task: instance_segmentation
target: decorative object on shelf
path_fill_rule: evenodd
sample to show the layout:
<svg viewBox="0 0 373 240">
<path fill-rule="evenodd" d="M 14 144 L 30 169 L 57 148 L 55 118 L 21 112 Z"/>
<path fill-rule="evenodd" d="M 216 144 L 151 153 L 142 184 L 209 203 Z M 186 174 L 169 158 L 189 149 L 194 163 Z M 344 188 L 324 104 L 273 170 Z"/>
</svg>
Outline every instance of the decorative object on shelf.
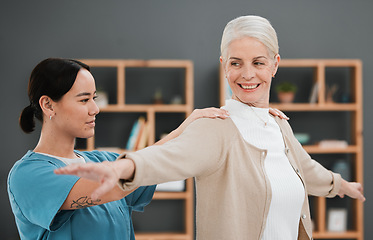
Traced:
<svg viewBox="0 0 373 240">
<path fill-rule="evenodd" d="M 338 89 L 338 85 L 336 84 L 332 84 L 334 85 L 328 86 L 326 88 L 326 102 L 329 103 L 334 103 L 334 96 Z"/>
<path fill-rule="evenodd" d="M 344 93 L 341 95 L 340 102 L 343 103 L 349 103 L 351 101 L 350 96 L 348 93 Z"/>
<path fill-rule="evenodd" d="M 344 148 L 348 147 L 348 145 L 347 141 L 343 140 L 323 140 L 319 142 L 319 147 L 322 148 Z"/>
<path fill-rule="evenodd" d="M 162 104 L 164 103 L 163 98 L 162 90 L 159 88 L 157 88 L 155 94 L 154 93 L 153 103 L 156 104 Z"/>
<path fill-rule="evenodd" d="M 347 229 L 347 209 L 341 208 L 330 208 L 328 211 L 328 226 L 327 224 L 328 231 L 333 232 L 345 232 Z"/>
<path fill-rule="evenodd" d="M 182 104 L 183 102 L 182 97 L 180 95 L 176 95 L 172 98 L 171 103 L 172 104 Z"/>
<path fill-rule="evenodd" d="M 334 172 L 339 173 L 342 177 L 344 179 L 347 181 L 351 181 L 351 177 L 350 174 L 351 170 L 348 161 L 344 159 L 339 159 L 341 160 L 337 160 L 333 165 L 331 170 Z"/>
<path fill-rule="evenodd" d="M 293 102 L 295 95 L 295 94 L 297 90 L 297 86 L 294 84 L 290 82 L 285 81 L 285 82 L 278 83 L 275 88 L 277 93 L 278 98 L 281 103 L 289 103 Z"/>
<path fill-rule="evenodd" d="M 108 104 L 108 95 L 105 91 L 99 90 L 96 93 L 97 97 L 95 101 L 96 103 L 99 108 L 105 108 Z"/>
<path fill-rule="evenodd" d="M 319 90 L 319 85 L 316 81 L 313 86 L 310 94 L 309 103 L 313 104 L 316 103 L 317 103 L 318 94 Z"/>
<path fill-rule="evenodd" d="M 299 142 L 303 145 L 303 144 L 307 144 L 308 143 L 310 139 L 310 135 L 307 133 L 294 133 L 294 135 Z"/>
</svg>

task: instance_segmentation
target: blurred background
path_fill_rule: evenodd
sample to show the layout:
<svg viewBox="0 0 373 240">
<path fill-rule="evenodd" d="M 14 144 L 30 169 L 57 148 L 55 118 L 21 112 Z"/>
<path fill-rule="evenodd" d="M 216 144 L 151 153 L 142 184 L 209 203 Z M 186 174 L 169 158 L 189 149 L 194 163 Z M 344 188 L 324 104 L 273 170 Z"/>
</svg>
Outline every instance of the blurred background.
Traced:
<svg viewBox="0 0 373 240">
<path fill-rule="evenodd" d="M 35 65 L 47 57 L 55 57 L 87 59 L 188 59 L 194 62 L 194 98 L 195 108 L 219 106 L 219 58 L 220 40 L 223 29 L 228 21 L 238 16 L 252 14 L 262 16 L 270 20 L 279 35 L 280 54 L 283 59 L 300 58 L 324 58 L 361 59 L 363 63 L 364 157 L 364 181 L 366 201 L 364 205 L 365 221 L 365 239 L 373 239 L 373 229 L 370 227 L 373 221 L 373 190 L 371 186 L 373 178 L 369 171 L 373 168 L 373 154 L 370 141 L 373 137 L 373 110 L 370 105 L 373 101 L 372 88 L 373 64 L 372 55 L 373 29 L 371 25 L 373 21 L 373 0 L 339 0 L 319 1 L 276 0 L 254 1 L 241 0 L 189 1 L 161 0 L 155 1 L 143 0 L 131 1 L 115 0 L 101 1 L 97 0 L 59 1 L 41 0 L 1 1 L 0 6 L 0 66 L 1 142 L 0 146 L 3 156 L 0 162 L 0 238 L 6 240 L 19 239 L 6 190 L 6 179 L 11 166 L 29 150 L 34 148 L 38 140 L 38 132 L 26 136 L 18 126 L 19 112 L 28 105 L 27 90 L 28 77 Z M 311 130 L 322 134 L 323 129 L 316 129 Z M 291 117 L 294 122 L 297 116 L 294 112 Z"/>
</svg>

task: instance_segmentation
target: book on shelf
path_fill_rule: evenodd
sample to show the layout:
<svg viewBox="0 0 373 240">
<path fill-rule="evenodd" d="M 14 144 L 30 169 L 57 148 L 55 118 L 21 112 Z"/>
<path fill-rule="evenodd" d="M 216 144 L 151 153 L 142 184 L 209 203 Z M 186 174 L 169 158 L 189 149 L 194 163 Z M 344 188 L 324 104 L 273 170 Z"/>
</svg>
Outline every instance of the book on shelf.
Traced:
<svg viewBox="0 0 373 240">
<path fill-rule="evenodd" d="M 130 133 L 129 139 L 128 139 L 126 147 L 127 150 L 131 151 L 135 150 L 136 145 L 138 142 L 138 140 L 140 133 L 144 127 L 145 125 L 145 118 L 141 116 L 142 117 L 139 117 L 137 121 L 134 123 Z"/>
<path fill-rule="evenodd" d="M 134 148 L 135 151 L 145 148 L 147 146 L 149 133 L 149 123 L 145 121 L 144 121 L 141 126 L 140 129 L 137 139 L 136 144 Z"/>
</svg>

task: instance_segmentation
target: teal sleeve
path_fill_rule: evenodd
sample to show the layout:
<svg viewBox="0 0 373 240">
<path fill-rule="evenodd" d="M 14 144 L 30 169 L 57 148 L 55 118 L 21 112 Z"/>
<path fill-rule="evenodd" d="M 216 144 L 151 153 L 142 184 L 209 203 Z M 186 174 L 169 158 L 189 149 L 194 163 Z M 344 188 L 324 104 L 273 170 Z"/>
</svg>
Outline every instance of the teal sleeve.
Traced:
<svg viewBox="0 0 373 240">
<path fill-rule="evenodd" d="M 127 196 L 125 198 L 128 206 L 132 207 L 133 210 L 141 212 L 145 209 L 143 208 L 150 203 L 154 194 L 155 189 L 157 185 L 154 185 L 150 186 L 146 186 L 140 187 L 133 192 Z"/>
<path fill-rule="evenodd" d="M 54 174 L 54 169 L 61 167 L 52 161 L 38 160 L 29 160 L 27 161 L 21 161 L 14 166 L 9 175 L 8 182 L 8 187 L 9 193 L 14 205 L 13 210 L 19 211 L 19 214 L 23 215 L 28 221 L 43 228 L 51 230 L 50 228 L 53 222 L 54 230 L 64 223 L 63 219 L 67 220 L 74 211 L 64 212 L 62 219 L 55 219 L 56 216 L 61 206 L 64 202 L 70 191 L 79 178 L 75 176 L 66 175 L 62 176 Z"/>
</svg>

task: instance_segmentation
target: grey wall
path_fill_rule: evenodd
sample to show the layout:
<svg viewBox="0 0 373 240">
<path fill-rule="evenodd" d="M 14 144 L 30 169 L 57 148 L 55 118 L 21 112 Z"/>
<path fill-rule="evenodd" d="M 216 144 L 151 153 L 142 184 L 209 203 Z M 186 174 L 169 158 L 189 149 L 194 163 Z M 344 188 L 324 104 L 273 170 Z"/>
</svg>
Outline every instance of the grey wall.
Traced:
<svg viewBox="0 0 373 240">
<path fill-rule="evenodd" d="M 166 0 L 150 1 L 141 0 L 133 1 L 117 0 L 101 1 L 97 0 L 65 1 L 1 1 L 0 6 L 0 59 L 1 149 L 3 153 L 0 170 L 0 209 L 1 213 L 0 224 L 1 239 L 17 239 L 17 234 L 6 191 L 6 176 L 13 163 L 36 145 L 38 134 L 26 135 L 21 132 L 17 122 L 20 111 L 27 105 L 26 89 L 28 76 L 32 69 L 38 62 L 47 57 L 153 59 L 192 59 L 195 65 L 195 107 L 218 106 L 218 64 L 220 37 L 225 24 L 231 19 L 240 15 L 253 14 L 264 16 L 271 21 L 278 33 L 281 58 L 360 58 L 364 64 L 364 91 L 365 193 L 368 200 L 365 205 L 365 239 L 373 239 L 373 229 L 370 227 L 373 221 L 373 191 L 370 186 L 373 182 L 373 178 L 369 171 L 373 166 L 371 161 L 373 154 L 370 141 L 373 137 L 373 128 L 370 123 L 373 119 L 373 110 L 370 105 L 373 101 L 372 88 L 373 63 L 371 43 L 373 39 L 373 13 L 373 1 L 365 0 L 350 0 L 309 1 L 289 0 L 247 1 L 249 0 L 185 1 Z"/>
</svg>

